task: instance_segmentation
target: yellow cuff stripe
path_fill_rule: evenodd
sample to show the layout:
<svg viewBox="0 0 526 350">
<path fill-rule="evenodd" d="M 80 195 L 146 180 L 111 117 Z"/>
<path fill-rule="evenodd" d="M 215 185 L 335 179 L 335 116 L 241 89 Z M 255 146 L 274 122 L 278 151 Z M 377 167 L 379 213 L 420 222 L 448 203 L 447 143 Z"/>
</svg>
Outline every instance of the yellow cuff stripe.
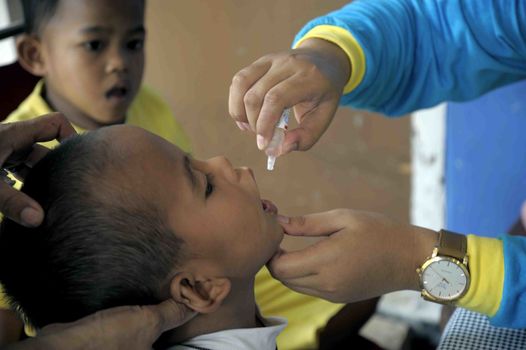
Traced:
<svg viewBox="0 0 526 350">
<path fill-rule="evenodd" d="M 320 25 L 313 28 L 297 42 L 294 48 L 296 48 L 304 41 L 310 38 L 319 38 L 330 42 L 340 47 L 347 55 L 351 63 L 351 74 L 342 94 L 347 94 L 356 88 L 361 82 L 365 74 L 366 66 L 365 56 L 360 45 L 350 32 L 338 26 L 326 25 Z"/>
<path fill-rule="evenodd" d="M 504 277 L 504 265 L 503 246 L 502 241 L 497 239 L 480 237 L 473 235 L 468 235 L 467 247 L 469 260 L 469 267 L 471 278 L 471 284 L 467 293 L 458 301 L 457 305 L 489 316 L 494 316 L 499 309 L 503 291 Z"/>
</svg>

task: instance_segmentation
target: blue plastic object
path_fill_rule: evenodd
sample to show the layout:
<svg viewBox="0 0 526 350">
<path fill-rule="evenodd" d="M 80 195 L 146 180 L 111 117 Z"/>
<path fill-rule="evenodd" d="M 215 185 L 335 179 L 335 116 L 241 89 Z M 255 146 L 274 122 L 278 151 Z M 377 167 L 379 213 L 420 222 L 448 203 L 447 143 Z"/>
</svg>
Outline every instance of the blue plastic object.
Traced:
<svg viewBox="0 0 526 350">
<path fill-rule="evenodd" d="M 448 107 L 446 131 L 446 216 L 447 227 L 452 230 L 467 233 L 472 233 L 492 237 L 498 236 L 506 232 L 519 216 L 521 204 L 526 200 L 526 80 L 496 90 L 473 101 L 464 103 L 450 103 Z"/>
</svg>

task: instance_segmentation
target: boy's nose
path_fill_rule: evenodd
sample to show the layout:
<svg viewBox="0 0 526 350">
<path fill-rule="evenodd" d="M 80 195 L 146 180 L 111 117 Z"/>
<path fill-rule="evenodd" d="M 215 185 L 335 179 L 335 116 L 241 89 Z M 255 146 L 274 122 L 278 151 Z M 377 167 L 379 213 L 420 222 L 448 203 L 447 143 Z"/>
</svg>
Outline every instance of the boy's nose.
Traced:
<svg viewBox="0 0 526 350">
<path fill-rule="evenodd" d="M 222 156 L 218 156 L 210 159 L 207 162 L 221 172 L 231 181 L 236 181 L 238 177 L 238 175 L 231 163 L 226 157 Z"/>
<path fill-rule="evenodd" d="M 127 70 L 127 66 L 126 59 L 123 54 L 122 54 L 118 52 L 113 52 L 115 53 L 110 54 L 106 65 L 106 73 L 109 74 L 117 72 L 123 72 Z"/>
</svg>

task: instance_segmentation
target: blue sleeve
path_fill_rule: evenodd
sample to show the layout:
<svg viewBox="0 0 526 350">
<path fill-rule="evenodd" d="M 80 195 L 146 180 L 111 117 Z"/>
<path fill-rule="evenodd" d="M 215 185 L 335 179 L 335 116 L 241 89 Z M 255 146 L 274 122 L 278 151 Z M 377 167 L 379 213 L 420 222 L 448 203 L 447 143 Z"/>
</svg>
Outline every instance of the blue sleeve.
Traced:
<svg viewBox="0 0 526 350">
<path fill-rule="evenodd" d="M 295 43 L 316 25 L 335 25 L 350 31 L 363 49 L 366 60 L 366 70 L 364 78 L 357 88 L 342 97 L 341 104 L 371 110 L 394 116 L 429 107 L 446 100 L 463 101 L 475 98 L 492 89 L 526 78 L 526 1 L 522 0 L 372 0 L 364 1 L 358 0 L 340 9 L 310 22 L 296 35 Z"/>
<path fill-rule="evenodd" d="M 508 236 L 503 236 L 504 262 L 504 267 L 505 271 L 503 293 L 500 306 L 498 311 L 490 320 L 491 324 L 501 327 L 514 328 L 526 328 L 526 237 L 522 236 Z"/>
</svg>

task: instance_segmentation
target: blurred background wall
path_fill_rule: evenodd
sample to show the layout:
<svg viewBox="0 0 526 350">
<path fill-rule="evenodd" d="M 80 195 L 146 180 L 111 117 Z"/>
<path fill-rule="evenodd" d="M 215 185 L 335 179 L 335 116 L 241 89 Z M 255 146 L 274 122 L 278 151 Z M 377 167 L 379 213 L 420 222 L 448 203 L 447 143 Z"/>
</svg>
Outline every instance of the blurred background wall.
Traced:
<svg viewBox="0 0 526 350">
<path fill-rule="evenodd" d="M 266 157 L 257 149 L 254 135 L 239 131 L 228 115 L 227 103 L 229 87 L 234 74 L 264 54 L 288 49 L 296 32 L 310 19 L 345 5 L 345 0 L 276 0 L 256 1 L 234 0 L 149 0 L 147 15 L 147 66 L 145 81 L 166 98 L 191 138 L 196 158 L 225 154 L 236 165 L 246 165 L 254 169 L 263 197 L 273 200 L 283 213 L 293 215 L 344 207 L 357 208 L 381 212 L 407 222 L 409 214 L 409 181 L 410 177 L 409 118 L 389 119 L 361 111 L 341 109 L 326 134 L 310 152 L 293 154 L 278 160 L 275 172 L 266 172 Z"/>
</svg>

